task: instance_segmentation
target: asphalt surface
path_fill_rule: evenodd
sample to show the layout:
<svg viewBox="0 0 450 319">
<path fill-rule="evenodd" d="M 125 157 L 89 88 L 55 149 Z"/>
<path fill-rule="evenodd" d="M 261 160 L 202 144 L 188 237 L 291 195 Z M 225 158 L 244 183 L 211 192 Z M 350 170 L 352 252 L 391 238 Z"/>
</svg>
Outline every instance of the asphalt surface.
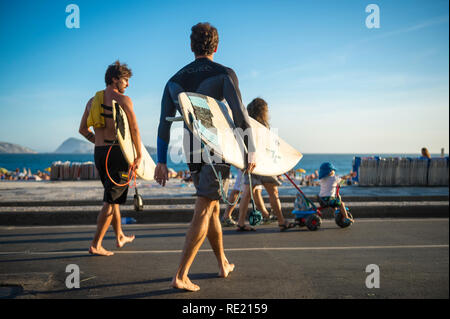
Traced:
<svg viewBox="0 0 450 319">
<path fill-rule="evenodd" d="M 95 224 L 101 207 L 99 203 L 95 204 L 90 202 L 77 202 L 74 206 L 69 202 L 60 202 L 64 205 L 56 206 L 52 203 L 42 203 L 35 206 L 30 202 L 14 202 L 6 203 L 2 202 L 0 206 L 0 225 L 17 226 L 36 226 L 81 225 Z M 449 205 L 448 196 L 440 197 L 411 197 L 407 200 L 402 197 L 394 197 L 389 199 L 382 197 L 369 201 L 365 198 L 350 198 L 344 202 L 355 218 L 449 218 Z M 159 204 L 151 203 L 145 205 L 143 211 L 136 212 L 132 203 L 120 206 L 122 217 L 132 217 L 140 224 L 169 223 L 187 223 L 192 219 L 194 208 L 194 198 L 178 198 L 178 200 L 158 199 Z M 281 197 L 282 212 L 286 218 L 295 218 L 291 213 L 294 209 L 294 198 Z M 333 213 L 331 209 L 322 209 L 324 218 L 333 218 Z M 225 210 L 226 205 L 222 203 L 221 208 L 222 214 Z M 169 201 L 163 205 L 161 201 Z M 266 204 L 267 209 L 271 206 Z M 233 212 L 237 214 L 237 209 Z"/>
<path fill-rule="evenodd" d="M 122 249 L 115 248 L 115 240 L 112 228 L 106 235 L 104 246 L 116 253 L 111 257 L 90 256 L 87 251 L 95 231 L 95 226 L 0 227 L 0 297 L 7 298 L 161 298 L 165 299 L 228 298 L 244 299 L 249 298 L 295 298 L 449 298 L 449 220 L 444 218 L 412 219 L 358 219 L 351 228 L 339 229 L 332 220 L 326 220 L 319 231 L 313 232 L 298 228 L 282 233 L 278 231 L 276 224 L 260 226 L 256 232 L 237 233 L 233 228 L 224 228 L 224 244 L 228 260 L 236 265 L 235 271 L 226 279 L 218 278 L 216 260 L 207 240 L 203 245 L 190 271 L 190 279 L 201 287 L 200 292 L 190 293 L 170 288 L 170 281 L 178 265 L 188 224 L 148 224 L 124 225 L 125 234 L 136 234 L 136 240 Z M 80 288 L 67 289 L 65 282 L 70 273 L 65 271 L 69 264 L 76 264 L 80 270 Z M 370 273 L 366 272 L 366 266 L 376 264 L 380 271 L 380 288 L 366 288 L 366 280 Z"/>
</svg>

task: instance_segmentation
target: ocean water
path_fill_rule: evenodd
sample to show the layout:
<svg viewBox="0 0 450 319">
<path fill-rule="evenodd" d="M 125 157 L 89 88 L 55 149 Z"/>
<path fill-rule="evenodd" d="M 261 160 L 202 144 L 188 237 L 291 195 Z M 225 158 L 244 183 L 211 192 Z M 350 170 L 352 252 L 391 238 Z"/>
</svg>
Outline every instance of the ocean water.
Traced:
<svg viewBox="0 0 450 319">
<path fill-rule="evenodd" d="M 37 154 L 0 154 L 0 166 L 10 171 L 14 171 L 18 167 L 21 171 L 25 168 L 30 169 L 32 173 L 36 173 L 38 170 L 42 171 L 51 166 L 53 162 L 59 161 L 82 162 L 94 161 L 94 154 L 65 154 L 43 153 Z M 301 161 L 297 164 L 295 168 L 303 168 L 306 172 L 306 174 L 310 174 L 319 169 L 322 162 L 329 162 L 333 163 L 337 170 L 337 175 L 343 175 L 347 174 L 351 171 L 353 158 L 356 156 L 363 157 L 375 156 L 386 157 L 410 157 L 414 158 L 421 155 L 417 154 L 305 154 Z M 175 163 L 169 160 L 168 167 L 178 171 L 187 169 L 186 163 Z M 236 174 L 236 169 L 232 168 L 232 174 Z M 151 156 L 156 162 L 156 154 Z M 439 157 L 438 153 L 431 156 Z"/>
</svg>

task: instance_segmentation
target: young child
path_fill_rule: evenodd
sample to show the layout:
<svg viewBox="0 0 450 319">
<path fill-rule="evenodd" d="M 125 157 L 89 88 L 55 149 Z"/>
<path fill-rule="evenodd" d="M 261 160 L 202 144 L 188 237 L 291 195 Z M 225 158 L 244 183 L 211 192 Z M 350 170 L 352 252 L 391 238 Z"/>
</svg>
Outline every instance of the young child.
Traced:
<svg viewBox="0 0 450 319">
<path fill-rule="evenodd" d="M 353 223 L 353 219 L 349 218 L 347 214 L 346 208 L 344 202 L 342 202 L 340 196 L 336 197 L 336 190 L 338 185 L 342 179 L 336 175 L 335 171 L 335 167 L 331 163 L 325 162 L 320 166 L 319 175 L 320 190 L 319 197 L 329 206 L 333 208 L 339 208 L 342 214 L 343 222 L 347 224 L 348 223 Z"/>
</svg>

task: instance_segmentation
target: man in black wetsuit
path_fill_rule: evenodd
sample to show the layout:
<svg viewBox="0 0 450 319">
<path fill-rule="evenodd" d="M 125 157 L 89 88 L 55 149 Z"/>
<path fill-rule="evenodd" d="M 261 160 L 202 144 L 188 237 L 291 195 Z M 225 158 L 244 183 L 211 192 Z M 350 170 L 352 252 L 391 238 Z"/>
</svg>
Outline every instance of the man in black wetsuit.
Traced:
<svg viewBox="0 0 450 319">
<path fill-rule="evenodd" d="M 247 111 L 243 104 L 238 86 L 238 80 L 233 70 L 217 63 L 213 62 L 213 54 L 217 51 L 218 41 L 217 29 L 207 23 L 200 23 L 192 27 L 191 40 L 191 49 L 195 56 L 195 61 L 184 67 L 169 80 L 163 94 L 157 144 L 158 151 L 158 162 L 155 172 L 155 180 L 163 187 L 168 179 L 167 162 L 167 154 L 170 137 L 171 122 L 167 121 L 165 117 L 174 117 L 177 110 L 181 113 L 178 103 L 178 94 L 182 92 L 194 92 L 210 96 L 218 100 L 226 100 L 232 112 L 235 125 L 245 131 L 250 126 Z M 184 145 L 186 159 L 196 188 L 197 197 L 194 214 L 190 227 L 186 235 L 185 243 L 179 267 L 172 281 L 172 287 L 196 292 L 200 287 L 192 283 L 187 276 L 193 261 L 206 236 L 207 237 L 216 256 L 219 266 L 219 276 L 225 278 L 234 268 L 234 264 L 229 263 L 225 256 L 223 246 L 219 199 L 220 195 L 220 185 L 211 166 L 202 161 L 200 142 L 194 142 L 192 133 L 185 126 Z M 254 139 L 249 135 L 247 145 L 249 151 L 247 170 L 251 172 L 255 168 L 254 157 Z M 221 173 L 224 181 L 229 177 L 230 165 L 217 162 L 214 166 L 216 170 Z"/>
</svg>

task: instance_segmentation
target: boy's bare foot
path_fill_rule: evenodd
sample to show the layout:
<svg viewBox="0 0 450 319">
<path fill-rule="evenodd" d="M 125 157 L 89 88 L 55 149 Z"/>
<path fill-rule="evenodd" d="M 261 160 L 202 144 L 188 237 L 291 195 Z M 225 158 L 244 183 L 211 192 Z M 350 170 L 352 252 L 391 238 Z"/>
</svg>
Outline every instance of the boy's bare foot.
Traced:
<svg viewBox="0 0 450 319">
<path fill-rule="evenodd" d="M 99 248 L 96 248 L 92 246 L 89 249 L 89 253 L 94 255 L 105 256 L 110 256 L 114 255 L 114 253 L 107 250 L 100 246 Z"/>
<path fill-rule="evenodd" d="M 120 237 L 121 238 L 117 240 L 117 246 L 118 248 L 122 248 L 125 244 L 130 243 L 134 241 L 135 237 L 134 235 L 130 236 L 126 236 L 124 235 Z"/>
<path fill-rule="evenodd" d="M 187 277 L 184 279 L 180 279 L 176 277 L 174 277 L 172 281 L 172 287 L 177 289 L 181 289 L 193 292 L 199 291 L 200 289 L 200 287 L 199 286 L 194 284 L 190 281 L 188 277 Z"/>
<path fill-rule="evenodd" d="M 230 264 L 227 260 L 225 264 L 223 267 L 222 266 L 219 272 L 219 277 L 224 278 L 228 277 L 229 274 L 234 270 L 235 266 L 234 264 Z"/>
</svg>

